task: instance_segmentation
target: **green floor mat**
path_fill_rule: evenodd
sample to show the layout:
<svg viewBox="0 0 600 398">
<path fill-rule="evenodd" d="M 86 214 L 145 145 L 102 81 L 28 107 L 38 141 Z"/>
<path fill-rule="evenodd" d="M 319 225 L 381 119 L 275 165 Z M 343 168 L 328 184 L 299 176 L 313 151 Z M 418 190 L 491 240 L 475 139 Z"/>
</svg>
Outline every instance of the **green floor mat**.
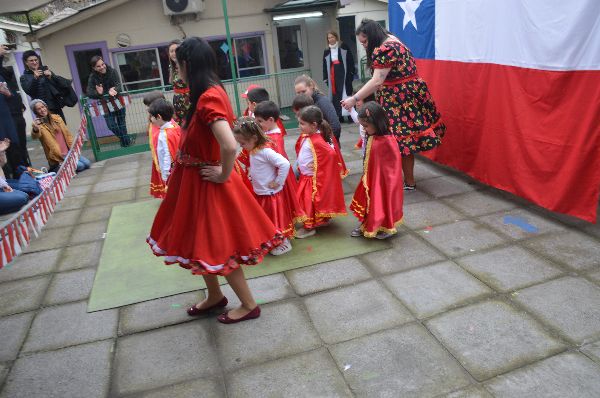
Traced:
<svg viewBox="0 0 600 398">
<path fill-rule="evenodd" d="M 145 241 L 155 214 L 160 202 L 157 199 L 113 207 L 106 237 L 88 306 L 89 312 L 112 308 L 205 288 L 203 277 L 191 275 L 190 271 L 183 269 L 176 265 L 165 266 L 161 259 L 154 256 Z M 285 255 L 277 257 L 268 255 L 260 265 L 244 267 L 246 278 L 252 278 L 282 272 L 289 270 L 384 249 L 391 247 L 390 242 L 349 237 L 349 233 L 356 224 L 355 218 L 349 215 L 335 220 L 330 226 L 319 229 L 316 236 L 304 240 L 296 239 L 292 242 L 293 250 Z"/>
</svg>

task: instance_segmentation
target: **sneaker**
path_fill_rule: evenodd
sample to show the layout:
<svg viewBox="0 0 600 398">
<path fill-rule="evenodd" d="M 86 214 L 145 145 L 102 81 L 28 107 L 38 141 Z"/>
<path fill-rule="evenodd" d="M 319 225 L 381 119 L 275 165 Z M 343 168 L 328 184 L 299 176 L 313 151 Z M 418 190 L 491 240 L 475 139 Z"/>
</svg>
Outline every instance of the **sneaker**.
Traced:
<svg viewBox="0 0 600 398">
<path fill-rule="evenodd" d="M 284 254 L 292 250 L 292 247 L 290 241 L 286 238 L 281 244 L 270 251 L 270 254 L 277 256 Z"/>
<path fill-rule="evenodd" d="M 311 236 L 315 235 L 316 231 L 315 229 L 306 229 L 302 227 L 296 231 L 296 238 L 301 239 L 307 238 Z"/>
<path fill-rule="evenodd" d="M 403 189 L 406 191 L 412 191 L 416 190 L 416 184 L 412 185 L 407 185 L 409 184 L 404 183 Z"/>
<path fill-rule="evenodd" d="M 353 229 L 350 234 L 351 237 L 359 237 L 363 236 L 363 234 L 360 227 L 356 227 L 358 228 Z"/>
<path fill-rule="evenodd" d="M 388 238 L 392 236 L 393 236 L 393 234 L 381 231 L 377 233 L 375 237 L 376 239 L 383 240 Z"/>
</svg>

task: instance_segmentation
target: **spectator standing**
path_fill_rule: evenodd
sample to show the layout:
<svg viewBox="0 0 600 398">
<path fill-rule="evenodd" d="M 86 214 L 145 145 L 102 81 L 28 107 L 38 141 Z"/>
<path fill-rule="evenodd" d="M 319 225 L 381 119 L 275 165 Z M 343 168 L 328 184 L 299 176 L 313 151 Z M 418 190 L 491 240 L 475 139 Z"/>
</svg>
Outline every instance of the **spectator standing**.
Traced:
<svg viewBox="0 0 600 398">
<path fill-rule="evenodd" d="M 349 47 L 345 44 L 340 42 L 338 33 L 332 30 L 327 33 L 328 48 L 324 51 L 323 58 L 323 79 L 328 88 L 328 95 L 334 106 L 340 122 L 344 122 L 343 117 L 348 115 L 348 121 L 351 121 L 350 115 L 341 105 L 341 100 L 346 99 L 353 91 L 352 84 L 355 73 L 355 67 L 353 55 Z"/>
<path fill-rule="evenodd" d="M 186 83 L 181 79 L 176 60 L 176 49 L 181 44 L 181 40 L 173 40 L 169 45 L 168 49 L 169 55 L 169 72 L 170 74 L 169 81 L 172 86 L 174 91 L 173 104 L 175 111 L 173 118 L 177 124 L 181 125 L 190 107 L 190 90 Z"/>
</svg>

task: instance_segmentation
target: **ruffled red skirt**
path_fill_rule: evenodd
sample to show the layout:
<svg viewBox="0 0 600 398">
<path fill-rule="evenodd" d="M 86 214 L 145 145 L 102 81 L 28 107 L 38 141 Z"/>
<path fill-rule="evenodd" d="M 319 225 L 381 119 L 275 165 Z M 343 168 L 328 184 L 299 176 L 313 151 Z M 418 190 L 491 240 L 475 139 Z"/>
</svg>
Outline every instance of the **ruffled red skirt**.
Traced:
<svg viewBox="0 0 600 398">
<path fill-rule="evenodd" d="M 304 221 L 304 229 L 312 229 L 326 224 L 334 217 L 346 215 L 345 213 L 339 212 L 334 213 L 328 212 L 324 212 L 321 210 L 320 203 L 316 200 L 313 200 L 313 177 L 304 175 L 301 174 L 298 182 L 297 195 L 298 201 L 306 217 Z M 319 196 L 315 195 L 315 199 Z"/>
<path fill-rule="evenodd" d="M 295 224 L 303 221 L 307 218 L 299 205 L 295 190 L 288 187 L 286 182 L 284 189 L 273 195 L 256 195 L 258 203 L 279 231 L 287 238 L 293 238 L 296 233 Z"/>
<path fill-rule="evenodd" d="M 238 268 L 240 264 L 253 265 L 262 261 L 263 256 L 283 241 L 284 237 L 261 208 L 252 194 L 244 185 L 239 175 L 233 171 L 226 183 L 218 184 L 202 180 L 196 167 L 185 167 L 177 164 L 169 180 L 169 189 L 157 212 L 150 234 L 147 240 L 156 256 L 163 256 L 166 264 L 177 264 L 197 275 L 209 274 L 226 275 Z"/>
</svg>

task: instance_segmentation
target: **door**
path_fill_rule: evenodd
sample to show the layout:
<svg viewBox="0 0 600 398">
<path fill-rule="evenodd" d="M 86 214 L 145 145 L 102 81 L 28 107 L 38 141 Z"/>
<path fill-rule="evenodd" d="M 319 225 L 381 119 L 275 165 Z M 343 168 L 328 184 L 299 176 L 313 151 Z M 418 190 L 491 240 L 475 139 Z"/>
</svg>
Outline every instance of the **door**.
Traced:
<svg viewBox="0 0 600 398">
<path fill-rule="evenodd" d="M 294 87 L 294 81 L 301 71 L 309 68 L 308 55 L 308 46 L 304 21 L 300 20 L 291 20 L 283 22 L 277 22 L 273 24 L 275 41 L 275 51 L 279 72 L 291 72 L 278 75 L 277 82 L 280 105 L 282 107 L 290 106 L 295 96 Z"/>
</svg>

